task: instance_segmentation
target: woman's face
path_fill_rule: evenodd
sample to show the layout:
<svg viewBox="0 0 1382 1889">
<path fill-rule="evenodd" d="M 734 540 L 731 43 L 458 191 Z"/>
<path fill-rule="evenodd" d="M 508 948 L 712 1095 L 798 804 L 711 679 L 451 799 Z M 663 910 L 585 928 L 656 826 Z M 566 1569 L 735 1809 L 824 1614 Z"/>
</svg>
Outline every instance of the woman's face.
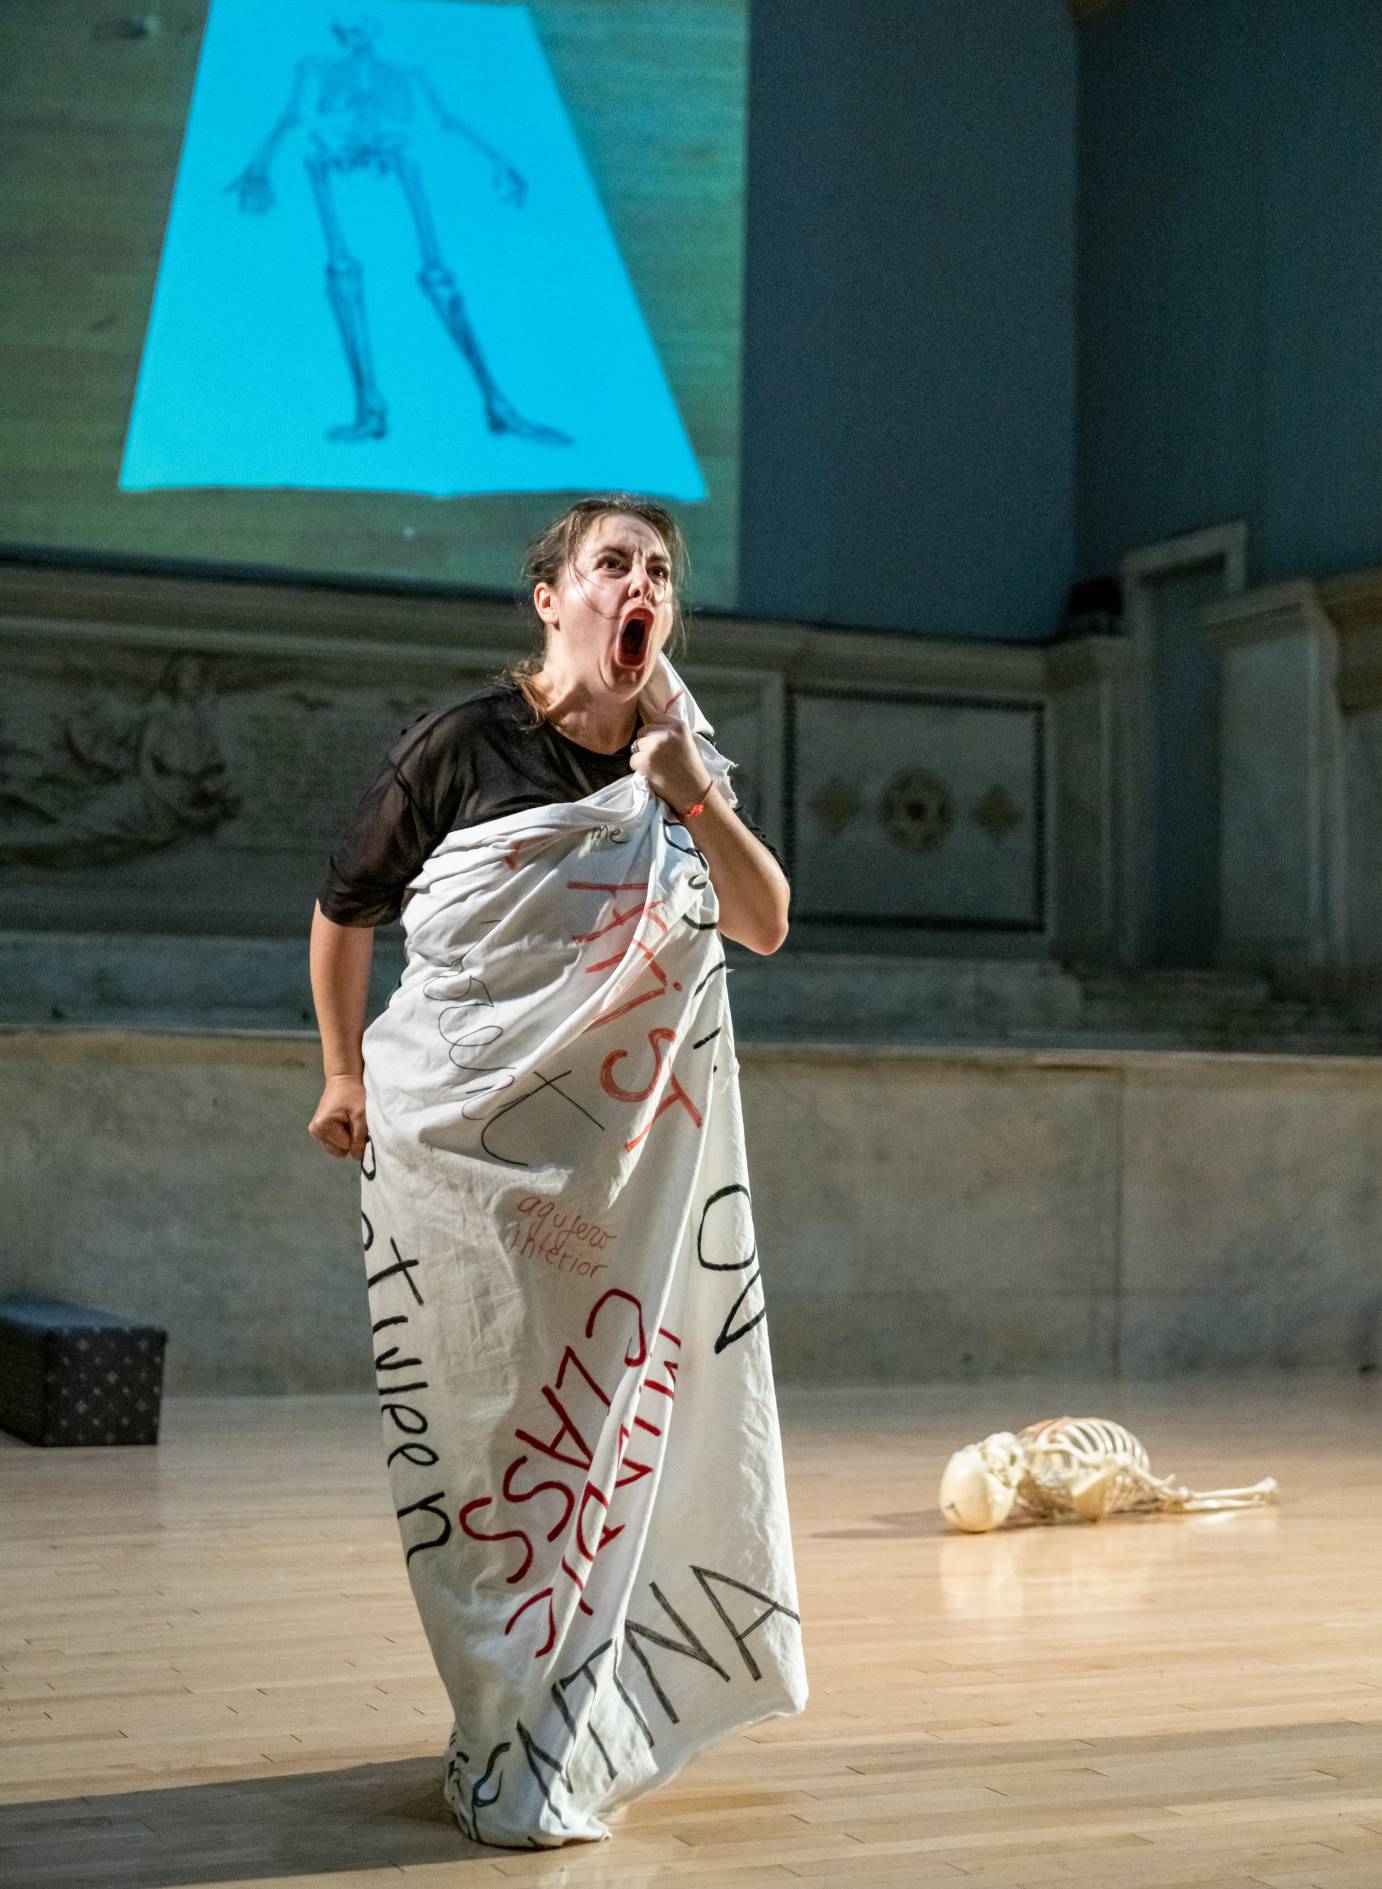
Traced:
<svg viewBox="0 0 1382 1889">
<path fill-rule="evenodd" d="M 598 692 L 632 701 L 642 690 L 673 627 L 675 604 L 670 558 L 660 534 L 640 518 L 614 512 L 595 520 L 555 587 L 539 583 L 534 590 L 534 605 L 548 630 L 549 648 L 559 651 L 564 667 Z"/>
</svg>

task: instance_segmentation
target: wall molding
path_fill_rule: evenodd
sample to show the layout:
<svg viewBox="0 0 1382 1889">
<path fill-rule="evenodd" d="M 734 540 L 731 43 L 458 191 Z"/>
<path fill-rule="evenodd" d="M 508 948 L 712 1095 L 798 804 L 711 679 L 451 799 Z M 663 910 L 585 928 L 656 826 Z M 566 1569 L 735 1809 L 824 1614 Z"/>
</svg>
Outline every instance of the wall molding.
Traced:
<svg viewBox="0 0 1382 1889">
<path fill-rule="evenodd" d="M 282 936 L 301 925 L 330 848 L 369 768 L 402 726 L 429 707 L 470 694 L 537 642 L 537 624 L 515 598 L 200 574 L 0 562 L 0 646 L 12 686 L 0 730 L 11 744 L 0 764 L 0 870 L 9 925 L 31 932 L 66 931 Z M 675 657 L 739 768 L 735 779 L 746 808 L 776 842 L 798 835 L 802 885 L 839 865 L 835 807 L 851 827 L 850 850 L 816 932 L 867 949 L 901 924 L 945 934 L 935 952 L 1046 956 L 1048 652 L 1041 647 L 708 615 L 694 620 L 688 651 Z M 1029 771 L 1012 779 L 1010 745 L 969 747 L 975 709 L 1021 705 L 1036 743 Z M 808 751 L 822 779 L 800 784 L 788 745 L 794 701 L 834 700 Z M 937 769 L 944 816 L 936 838 L 916 827 L 912 797 Z M 954 904 L 954 872 L 977 849 L 974 908 Z M 1011 880 L 1029 870 L 1037 897 L 1014 908 Z M 897 880 L 891 905 L 870 881 L 886 870 Z M 916 703 L 914 725 L 898 716 Z"/>
<path fill-rule="evenodd" d="M 0 560 L 0 627 L 113 642 L 134 637 L 151 645 L 253 650 L 438 659 L 448 655 L 468 667 L 493 655 L 504 663 L 536 645 L 537 628 L 517 599 L 433 589 L 407 590 L 11 563 Z M 848 678 L 858 683 L 988 693 L 1042 691 L 1047 651 L 1041 646 L 960 637 L 941 639 L 905 631 L 853 629 L 707 613 L 691 616 L 687 664 L 778 671 L 790 682 L 804 684 Z"/>
</svg>

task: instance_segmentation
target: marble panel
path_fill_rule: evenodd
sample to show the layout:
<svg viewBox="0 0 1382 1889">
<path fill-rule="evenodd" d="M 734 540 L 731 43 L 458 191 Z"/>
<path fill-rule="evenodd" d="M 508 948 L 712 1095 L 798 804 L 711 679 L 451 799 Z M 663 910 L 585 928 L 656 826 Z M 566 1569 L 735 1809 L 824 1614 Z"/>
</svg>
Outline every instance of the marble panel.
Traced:
<svg viewBox="0 0 1382 1889">
<path fill-rule="evenodd" d="M 768 1312 L 776 1373 L 785 1380 L 864 1381 L 924 1381 L 1051 1371 L 1106 1371 L 1113 1360 L 1089 1295 L 1080 1292 L 959 1290 L 867 1291 L 832 1300 L 826 1317 L 819 1297 L 799 1297 L 779 1289 L 766 1262 Z"/>
<path fill-rule="evenodd" d="M 1281 1067 L 1243 1061 L 1145 1072 L 1128 1078 L 1123 1107 L 1123 1286 L 1131 1298 L 1183 1294 L 1187 1306 L 1168 1327 L 1172 1354 L 1220 1346 L 1225 1357 L 1313 1351 L 1309 1330 L 1356 1329 L 1378 1297 L 1378 1235 L 1382 1226 L 1382 1065 Z M 1140 1325 L 1133 1333 L 1133 1356 L 1141 1355 Z"/>
<path fill-rule="evenodd" d="M 1126 788 L 1121 776 L 1131 740 L 1129 719 L 1131 644 L 1127 638 L 1102 636 L 1054 645 L 1048 655 L 1052 764 L 1052 841 L 1053 945 L 1061 960 L 1085 964 L 1118 962 L 1126 916 Z"/>
<path fill-rule="evenodd" d="M 1039 702 L 870 694 L 840 691 L 827 694 L 800 691 L 792 698 L 793 754 L 791 797 L 794 840 L 794 916 L 828 923 L 861 920 L 923 927 L 1041 931 L 1045 925 L 1044 710 Z"/>
<path fill-rule="evenodd" d="M 1133 1376 L 1173 1375 L 1182 1371 L 1272 1367 L 1348 1367 L 1373 1370 L 1382 1360 L 1382 1284 L 1360 1275 L 1347 1291 L 1304 1295 L 1288 1282 L 1283 1286 L 1268 1273 L 1256 1290 L 1230 1294 L 1169 1292 L 1127 1293 L 1119 1307 L 1118 1355 L 1121 1368 Z"/>
<path fill-rule="evenodd" d="M 1260 1365 L 1271 1360 L 1274 1334 L 1273 1310 L 1268 1292 L 1235 1296 L 1181 1291 L 1153 1292 L 1130 1291 L 1121 1298 L 1118 1308 L 1117 1356 L 1120 1369 L 1132 1376 L 1170 1376 L 1187 1371 L 1207 1369 L 1224 1370 Z"/>
<path fill-rule="evenodd" d="M 1028 1294 L 1110 1290 L 1117 1218 L 1118 1076 L 1102 1071 L 981 1071 L 958 1064 L 925 1066 L 864 1059 L 846 1064 L 791 1063 L 757 1055 L 744 1064 L 743 1087 L 756 1222 L 764 1255 L 788 1274 L 792 1293 L 838 1303 L 855 1295 L 895 1292 L 1006 1294 L 1019 1306 Z"/>
<path fill-rule="evenodd" d="M 1318 843 L 1312 824 L 1319 762 L 1311 709 L 1317 654 L 1313 641 L 1304 635 L 1235 645 L 1226 653 L 1221 714 L 1222 842 L 1221 879 L 1225 947 L 1234 959 L 1309 948 Z"/>
<path fill-rule="evenodd" d="M 368 1311 L 358 1236 L 358 1169 L 326 1158 L 305 1133 L 321 1084 L 316 1043 L 56 1035 L 0 1041 L 0 1105 L 14 1128 L 5 1151 L 10 1212 L 0 1270 L 4 1291 L 35 1291 L 147 1317 L 169 1329 L 167 1380 L 170 1389 L 279 1391 L 369 1388 Z"/>
<path fill-rule="evenodd" d="M 1117 949 L 1116 912 L 1111 883 L 1111 862 L 1106 837 L 1110 823 L 1109 801 L 1112 785 L 1106 761 L 1107 740 L 1103 726 L 1101 690 L 1095 685 L 1071 693 L 1056 711 L 1058 759 L 1052 795 L 1056 841 L 1055 890 L 1057 947 L 1065 960 L 1093 964 L 1115 958 Z"/>
<path fill-rule="evenodd" d="M 1375 1277 L 1357 1280 L 1349 1290 L 1303 1301 L 1300 1294 L 1287 1292 L 1273 1298 L 1273 1329 L 1268 1361 L 1278 1366 L 1348 1366 L 1361 1370 L 1375 1370 L 1382 1361 L 1382 1283 Z"/>
</svg>

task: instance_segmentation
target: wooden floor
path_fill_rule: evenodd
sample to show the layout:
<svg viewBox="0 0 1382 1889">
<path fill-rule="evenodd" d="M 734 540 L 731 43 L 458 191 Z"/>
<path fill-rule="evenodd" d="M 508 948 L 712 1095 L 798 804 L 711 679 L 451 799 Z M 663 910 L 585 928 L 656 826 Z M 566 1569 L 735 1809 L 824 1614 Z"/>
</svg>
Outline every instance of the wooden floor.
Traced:
<svg viewBox="0 0 1382 1889">
<path fill-rule="evenodd" d="M 0 1443 L 0 1882 L 8 1889 L 174 1889 L 181 1885 L 273 1884 L 275 1889 L 482 1889 L 485 1884 L 684 1884 L 690 1889 L 786 1883 L 1174 1888 L 1382 1889 L 1382 1395 L 1377 1378 L 1283 1376 L 1128 1388 L 1006 1384 L 784 1398 L 812 1706 L 718 1749 L 620 1819 L 614 1843 L 527 1856 L 468 1849 L 439 1800 L 439 1758 L 451 1721 L 410 1601 L 372 1406 L 360 1399 L 171 1400 L 158 1449 L 46 1452 Z M 1286 1499 L 1278 1512 L 952 1536 L 933 1509 L 938 1472 L 952 1447 L 1065 1409 L 1122 1418 L 1144 1437 L 1156 1468 L 1205 1484 L 1279 1475 Z"/>
</svg>

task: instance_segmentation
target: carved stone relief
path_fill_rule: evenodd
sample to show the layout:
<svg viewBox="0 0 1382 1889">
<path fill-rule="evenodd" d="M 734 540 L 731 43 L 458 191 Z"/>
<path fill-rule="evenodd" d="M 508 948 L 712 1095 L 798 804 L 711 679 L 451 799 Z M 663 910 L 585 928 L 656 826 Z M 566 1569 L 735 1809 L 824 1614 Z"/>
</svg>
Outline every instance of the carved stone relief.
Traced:
<svg viewBox="0 0 1382 1889">
<path fill-rule="evenodd" d="M 476 692 L 505 665 L 506 653 L 467 649 L 459 662 L 442 649 L 328 648 L 294 652 L 291 637 L 148 634 L 74 636 L 64 628 L 44 635 L 0 626 L 0 653 L 8 681 L 0 727 L 0 900 L 7 924 L 49 929 L 98 929 L 281 935 L 303 931 L 333 843 L 390 742 L 416 716 Z M 763 818 L 764 769 L 777 772 L 768 685 L 757 678 L 691 671 L 689 678 L 736 766 L 735 786 L 748 813 Z"/>
<path fill-rule="evenodd" d="M 1045 923 L 1042 813 L 1043 711 L 1041 702 L 841 690 L 797 693 L 794 703 L 794 919 L 834 925 L 868 922 L 959 930 L 1040 931 Z"/>
<path fill-rule="evenodd" d="M 0 725 L 0 861 L 51 868 L 114 863 L 164 849 L 187 837 L 211 834 L 239 809 L 217 726 L 207 665 L 190 653 L 165 660 L 150 687 L 116 692 L 101 686 L 94 674 L 79 686 L 69 708 L 56 700 L 45 713 L 23 717 L 13 706 Z"/>
<path fill-rule="evenodd" d="M 937 775 L 925 770 L 910 770 L 898 774 L 888 781 L 879 799 L 878 818 L 888 838 L 903 851 L 928 852 L 944 845 L 954 821 L 954 799 L 948 784 Z"/>
</svg>

